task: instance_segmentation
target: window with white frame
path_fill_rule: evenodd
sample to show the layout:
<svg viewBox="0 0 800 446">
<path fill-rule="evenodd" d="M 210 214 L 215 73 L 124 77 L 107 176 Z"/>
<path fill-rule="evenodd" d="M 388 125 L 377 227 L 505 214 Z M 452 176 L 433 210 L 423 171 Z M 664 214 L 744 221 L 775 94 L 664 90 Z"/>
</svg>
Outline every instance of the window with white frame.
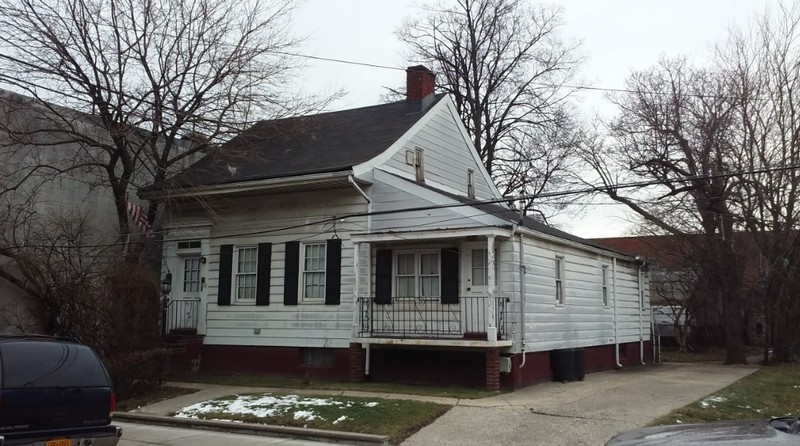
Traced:
<svg viewBox="0 0 800 446">
<path fill-rule="evenodd" d="M 322 301 L 325 297 L 326 246 L 326 243 L 303 244 L 302 273 L 302 296 L 304 300 L 311 301 Z"/>
<path fill-rule="evenodd" d="M 608 286 L 608 266 L 603 264 L 602 269 L 602 298 L 603 306 L 606 307 L 609 305 Z"/>
<path fill-rule="evenodd" d="M 200 266 L 201 262 L 200 257 L 184 257 L 183 282 L 183 292 L 188 293 L 198 293 L 200 290 Z"/>
<path fill-rule="evenodd" d="M 556 294 L 555 296 L 557 305 L 565 305 L 564 278 L 564 257 L 558 255 L 555 259 L 555 274 Z"/>
<path fill-rule="evenodd" d="M 471 262 L 471 282 L 473 286 L 488 286 L 488 249 L 472 249 Z"/>
<path fill-rule="evenodd" d="M 439 252 L 425 251 L 427 252 L 405 252 L 397 253 L 395 257 L 395 268 L 394 273 L 395 297 L 414 297 L 435 298 L 441 296 L 441 273 L 440 256 Z"/>
<path fill-rule="evenodd" d="M 415 149 L 415 175 L 416 181 L 420 182 L 424 182 L 424 149 L 417 147 Z"/>
<path fill-rule="evenodd" d="M 470 198 L 475 198 L 475 189 L 474 174 L 474 170 L 472 169 L 468 169 L 467 172 L 467 196 Z"/>
<path fill-rule="evenodd" d="M 237 302 L 254 302 L 256 297 L 258 250 L 256 247 L 239 247 L 235 254 L 236 258 L 234 260 L 235 268 L 234 295 Z"/>
</svg>

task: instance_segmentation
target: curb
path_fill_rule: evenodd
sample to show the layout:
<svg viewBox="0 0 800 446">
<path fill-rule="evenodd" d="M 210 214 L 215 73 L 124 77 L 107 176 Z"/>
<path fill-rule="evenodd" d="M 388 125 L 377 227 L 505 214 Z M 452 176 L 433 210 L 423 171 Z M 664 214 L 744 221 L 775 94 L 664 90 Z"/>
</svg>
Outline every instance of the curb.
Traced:
<svg viewBox="0 0 800 446">
<path fill-rule="evenodd" d="M 388 446 L 388 436 L 316 429 L 244 423 L 235 423 L 223 421 L 213 421 L 121 412 L 114 412 L 112 418 L 114 420 L 145 424 L 216 431 L 221 432 L 298 439 L 361 446 Z"/>
</svg>

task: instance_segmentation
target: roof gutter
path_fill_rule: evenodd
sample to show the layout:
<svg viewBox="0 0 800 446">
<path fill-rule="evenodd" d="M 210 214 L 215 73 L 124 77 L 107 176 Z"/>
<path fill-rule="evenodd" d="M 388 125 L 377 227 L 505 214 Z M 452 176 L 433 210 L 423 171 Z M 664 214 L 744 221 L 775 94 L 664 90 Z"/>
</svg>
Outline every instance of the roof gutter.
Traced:
<svg viewBox="0 0 800 446">
<path fill-rule="evenodd" d="M 352 174 L 349 174 L 347 178 L 348 180 L 353 186 L 362 196 L 367 202 L 367 203 L 371 204 L 372 202 L 370 198 L 356 182 Z"/>
<path fill-rule="evenodd" d="M 586 244 L 573 241 L 556 236 L 543 233 L 526 227 L 520 226 L 517 230 L 526 234 L 527 235 L 538 238 L 545 241 L 555 242 L 583 250 L 611 257 L 629 261 L 634 261 L 635 257 L 618 252 L 593 246 Z"/>
<path fill-rule="evenodd" d="M 337 181 L 347 182 L 352 176 L 351 170 L 337 172 L 317 173 L 305 175 L 257 180 L 178 188 L 173 188 L 158 190 L 145 190 L 139 192 L 139 196 L 144 199 L 177 198 L 227 194 L 258 191 L 266 191 L 283 187 L 300 186 L 307 186 Z"/>
</svg>

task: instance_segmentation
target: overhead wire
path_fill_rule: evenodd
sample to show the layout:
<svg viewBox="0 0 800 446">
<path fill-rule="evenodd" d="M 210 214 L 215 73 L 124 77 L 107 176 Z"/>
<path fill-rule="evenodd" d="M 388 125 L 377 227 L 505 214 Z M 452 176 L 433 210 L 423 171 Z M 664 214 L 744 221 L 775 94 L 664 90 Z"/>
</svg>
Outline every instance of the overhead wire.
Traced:
<svg viewBox="0 0 800 446">
<path fill-rule="evenodd" d="M 220 239 L 236 237 L 259 236 L 272 234 L 324 224 L 339 220 L 403 213 L 462 207 L 472 207 L 484 205 L 512 203 L 519 200 L 534 200 L 538 198 L 548 198 L 580 194 L 589 194 L 671 184 L 762 173 L 800 169 L 800 164 L 789 164 L 791 165 L 760 168 L 746 170 L 722 172 L 710 174 L 702 174 L 680 178 L 639 181 L 615 184 L 590 186 L 578 189 L 544 192 L 532 195 L 523 195 L 496 199 L 478 200 L 463 202 L 458 201 L 447 204 L 439 204 L 375 211 L 355 212 L 323 217 L 314 220 L 299 224 L 267 229 L 258 229 L 251 231 L 235 233 L 228 233 L 209 236 L 208 239 Z M 124 241 L 105 244 L 98 244 L 75 246 L 84 248 L 114 246 L 123 245 Z M 169 239 L 173 242 L 196 240 L 195 237 Z M 158 243 L 158 241 L 141 240 L 129 242 L 139 244 Z M 30 247 L 46 247 L 49 245 L 23 245 Z M 169 231 L 161 230 L 154 233 L 163 234 Z M 11 246 L 7 249 L 17 249 L 22 246 Z M 504 208 L 503 213 L 512 209 Z"/>
</svg>

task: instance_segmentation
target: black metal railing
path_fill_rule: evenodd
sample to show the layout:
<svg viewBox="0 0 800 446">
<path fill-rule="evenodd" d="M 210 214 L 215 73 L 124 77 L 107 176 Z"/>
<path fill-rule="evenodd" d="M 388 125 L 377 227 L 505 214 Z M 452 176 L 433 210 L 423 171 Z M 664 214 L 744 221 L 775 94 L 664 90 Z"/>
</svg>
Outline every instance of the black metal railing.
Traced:
<svg viewBox="0 0 800 446">
<path fill-rule="evenodd" d="M 198 321 L 198 317 L 200 298 L 182 298 L 180 299 L 170 299 L 167 305 L 167 313 L 166 317 L 167 327 L 167 332 L 180 331 L 189 331 L 197 329 Z"/>
<path fill-rule="evenodd" d="M 486 334 L 489 321 L 487 317 L 489 297 L 485 296 L 459 297 L 458 303 L 442 303 L 440 299 L 408 297 L 404 298 L 392 298 L 389 304 L 376 303 L 373 297 L 362 297 L 358 299 L 359 311 L 359 335 L 363 337 L 382 337 L 487 340 Z M 498 332 L 498 339 L 507 339 L 508 334 L 507 323 L 507 315 L 510 299 L 506 297 L 495 297 L 495 321 Z"/>
</svg>

